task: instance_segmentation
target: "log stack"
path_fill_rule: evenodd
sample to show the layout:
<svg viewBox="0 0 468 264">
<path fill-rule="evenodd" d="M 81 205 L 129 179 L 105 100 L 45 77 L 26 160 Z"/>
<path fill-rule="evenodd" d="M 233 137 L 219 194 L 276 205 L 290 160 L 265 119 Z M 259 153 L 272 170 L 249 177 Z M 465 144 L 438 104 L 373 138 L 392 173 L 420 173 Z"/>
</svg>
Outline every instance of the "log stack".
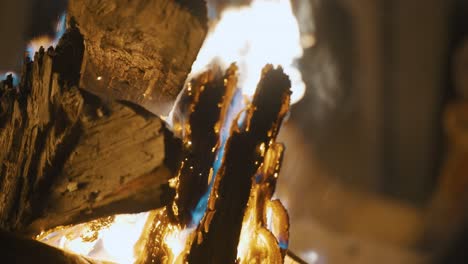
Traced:
<svg viewBox="0 0 468 264">
<path fill-rule="evenodd" d="M 224 74 L 217 70 L 207 72 L 188 85 L 180 105 L 182 119 L 173 127 L 180 139 L 174 136 L 154 113 L 165 114 L 181 89 L 206 33 L 206 10 L 203 1 L 175 1 L 71 0 L 69 11 L 69 27 L 56 48 L 40 49 L 32 60 L 26 59 L 19 87 L 15 87 L 11 76 L 1 83 L 0 146 L 4 150 L 0 155 L 0 229 L 16 233 L 0 233 L 0 241 L 9 241 L 2 250 L 14 251 L 23 250 L 43 255 L 39 260 L 32 256 L 15 259 L 15 254 L 3 254 L 23 263 L 37 262 L 70 263 L 101 263 L 48 247 L 18 234 L 34 235 L 53 227 L 76 224 L 103 217 L 124 213 L 134 213 L 162 208 L 151 213 L 145 251 L 137 263 L 163 262 L 169 259 L 194 263 L 238 263 L 238 246 L 244 237 L 246 223 L 254 228 L 243 263 L 253 260 L 281 264 L 286 254 L 289 224 L 287 214 L 279 201 L 272 200 L 284 148 L 275 141 L 282 121 L 289 109 L 290 81 L 280 68 L 266 67 L 252 102 L 244 105 L 237 83 L 237 73 L 234 65 Z M 187 251 L 177 255 L 164 238 L 187 228 L 194 230 L 185 246 Z M 280 220 L 270 218 L 271 209 Z M 246 111 L 237 113 L 244 106 Z"/>
<path fill-rule="evenodd" d="M 9 76 L 0 83 L 0 209 L 0 230 L 17 233 L 2 233 L 0 240 L 10 242 L 8 249 L 18 252 L 29 247 L 38 248 L 50 253 L 47 260 L 32 256 L 18 259 L 19 263 L 43 262 L 54 263 L 92 263 L 86 260 L 48 248 L 20 235 L 35 235 L 46 229 L 61 225 L 75 224 L 110 215 L 146 211 L 166 205 L 175 193 L 169 188 L 168 180 L 172 175 L 170 168 L 172 148 L 170 140 L 171 136 L 161 119 L 135 102 L 158 109 L 167 109 L 183 86 L 184 81 L 206 34 L 204 1 L 142 1 L 129 3 L 121 1 L 70 1 L 68 28 L 56 48 L 40 49 L 32 59 L 26 58 L 19 86 L 14 85 L 13 76 Z M 100 97 L 88 91 L 94 91 L 105 97 Z M 101 77 L 106 85 L 100 86 Z M 98 79 L 95 73 L 103 74 Z"/>
</svg>

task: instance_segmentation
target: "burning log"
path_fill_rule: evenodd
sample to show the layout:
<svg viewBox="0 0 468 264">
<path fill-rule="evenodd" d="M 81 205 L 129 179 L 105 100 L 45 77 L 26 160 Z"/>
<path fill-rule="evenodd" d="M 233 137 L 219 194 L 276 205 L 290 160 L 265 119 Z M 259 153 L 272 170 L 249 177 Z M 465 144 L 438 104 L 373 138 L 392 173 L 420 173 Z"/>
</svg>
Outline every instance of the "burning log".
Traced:
<svg viewBox="0 0 468 264">
<path fill-rule="evenodd" d="M 174 250 L 164 243 L 165 237 L 174 230 L 180 230 L 185 226 L 192 226 L 198 224 L 204 212 L 194 212 L 197 208 L 206 206 L 209 190 L 217 171 L 213 166 L 215 160 L 223 158 L 218 153 L 223 144 L 219 140 L 220 134 L 226 121 L 231 100 L 235 96 L 237 80 L 237 67 L 233 64 L 223 77 L 219 69 L 209 70 L 190 82 L 181 97 L 174 119 L 175 132 L 183 137 L 183 150 L 177 167 L 177 176 L 173 181 L 177 194 L 171 206 L 162 211 L 154 212 L 148 221 L 148 242 L 144 246 L 148 254 L 143 254 L 137 263 L 147 263 L 153 261 L 159 262 L 166 258 L 178 258 L 177 254 L 170 253 Z M 163 225 L 157 226 L 158 221 L 162 221 Z"/>
<path fill-rule="evenodd" d="M 86 49 L 81 82 L 82 87 L 103 96 L 127 100 L 140 104 L 158 114 L 167 114 L 171 107 L 174 100 L 179 93 L 202 44 L 207 31 L 206 3 L 202 0 L 162 0 L 154 1 L 138 0 L 134 1 L 114 0 L 71 0 L 68 12 L 69 16 L 75 18 L 85 38 Z"/>
<path fill-rule="evenodd" d="M 190 102 L 184 112 L 189 113 L 189 121 L 187 125 L 177 124 L 183 127 L 183 137 L 186 148 L 184 154 L 179 170 L 179 183 L 176 190 L 178 194 L 174 203 L 174 217 L 178 218 L 179 222 L 186 224 L 194 217 L 192 212 L 208 189 L 207 183 L 214 177 L 216 172 L 212 167 L 217 157 L 217 151 L 221 148 L 222 143 L 218 140 L 225 121 L 232 100 L 236 92 L 237 76 L 237 67 L 233 64 L 227 71 L 224 77 L 222 76 L 219 69 L 208 71 L 195 80 L 190 83 L 186 91 L 186 95 L 181 97 Z"/>
<path fill-rule="evenodd" d="M 266 227 L 263 203 L 269 202 L 274 191 L 275 182 L 280 166 L 283 147 L 275 142 L 281 123 L 289 108 L 290 82 L 287 76 L 283 74 L 281 69 L 274 69 L 269 66 L 264 69 L 263 75 L 252 102 L 248 107 L 244 115 L 240 115 L 235 121 L 231 129 L 231 135 L 226 145 L 226 151 L 223 167 L 219 176 L 216 180 L 209 203 L 211 207 L 199 226 L 197 242 L 193 244 L 188 258 L 190 263 L 235 263 L 238 256 L 238 246 L 240 241 L 243 224 L 247 224 L 245 218 L 251 210 L 259 212 L 253 214 L 259 219 L 254 219 L 254 226 Z M 268 256 L 272 258 L 267 263 L 282 263 L 282 255 L 258 255 L 244 256 L 249 261 Z M 276 238 L 265 229 L 261 229 L 268 238 L 282 242 L 280 238 Z M 250 233 L 251 236 L 262 236 L 262 234 Z M 264 250 L 270 250 L 269 245 L 264 245 Z M 288 229 L 287 223 L 283 223 L 283 228 Z M 255 190 L 258 188 L 265 188 L 265 190 Z M 251 204 L 247 204 L 250 196 Z M 251 246 L 248 250 L 256 250 Z"/>
<path fill-rule="evenodd" d="M 40 50 L 31 61 L 25 62 L 20 88 L 14 89 L 10 78 L 3 83 L 4 92 L 0 101 L 0 145 L 2 149 L 0 159 L 0 229 L 35 233 L 59 225 L 73 224 L 113 214 L 140 212 L 164 206 L 171 195 L 167 182 L 171 174 L 164 164 L 165 146 L 162 120 L 138 106 L 128 102 L 105 102 L 90 93 L 75 87 L 80 77 L 79 71 L 83 52 L 83 37 L 73 23 L 56 49 Z"/>
<path fill-rule="evenodd" d="M 284 147 L 275 142 L 281 123 L 289 108 L 290 82 L 287 76 L 280 70 L 267 66 L 264 71 L 253 100 L 246 108 L 245 112 L 238 113 L 242 106 L 242 102 L 236 94 L 237 79 L 235 67 L 231 67 L 223 77 L 207 72 L 191 83 L 185 90 L 189 112 L 188 123 L 180 125 L 185 144 L 184 153 L 178 175 L 173 181 L 177 193 L 173 204 L 162 210 L 153 212 L 148 221 L 146 238 L 145 253 L 137 263 L 230 263 L 256 261 L 262 263 L 282 263 L 287 247 L 289 223 L 287 213 L 279 201 L 271 201 L 279 171 Z M 204 114 L 205 125 L 212 124 L 204 132 L 197 122 L 193 122 L 200 113 Z M 194 188 L 194 177 L 197 187 L 204 181 L 203 192 L 184 192 L 190 187 Z M 200 106 L 201 98 L 214 98 L 206 102 L 207 106 Z M 207 140 L 192 131 L 200 131 L 209 136 Z M 194 162 L 190 159 L 204 159 L 203 162 Z M 212 111 L 201 111 L 215 106 Z M 188 194 L 191 198 L 182 198 Z M 216 144 L 213 138 L 218 138 Z"/>
</svg>

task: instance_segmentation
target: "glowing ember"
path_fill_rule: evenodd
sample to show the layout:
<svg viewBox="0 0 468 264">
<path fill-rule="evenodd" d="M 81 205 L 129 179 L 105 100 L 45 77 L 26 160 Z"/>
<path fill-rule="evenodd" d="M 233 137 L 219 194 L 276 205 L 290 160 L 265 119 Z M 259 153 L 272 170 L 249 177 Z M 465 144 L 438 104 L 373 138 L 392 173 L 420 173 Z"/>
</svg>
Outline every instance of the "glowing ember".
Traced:
<svg viewBox="0 0 468 264">
<path fill-rule="evenodd" d="M 66 14 L 62 14 L 57 22 L 56 27 L 56 33 L 54 38 L 51 37 L 46 35 L 37 37 L 31 40 L 28 45 L 27 48 L 27 53 L 32 59 L 34 56 L 35 52 L 39 50 L 41 46 L 42 47 L 46 49 L 51 46 L 56 46 L 58 43 L 61 37 L 65 32 L 66 28 Z"/>
<path fill-rule="evenodd" d="M 212 27 L 200 51 L 197 59 L 192 68 L 192 73 L 197 74 L 203 71 L 216 58 L 225 68 L 234 61 L 239 66 L 239 84 L 245 95 L 251 97 L 254 93 L 261 74 L 262 69 L 266 64 L 281 65 L 285 73 L 291 78 L 293 92 L 291 98 L 292 104 L 300 100 L 305 92 L 305 86 L 300 72 L 295 65 L 295 60 L 302 58 L 303 52 L 298 23 L 292 11 L 290 0 L 254 0 L 250 6 L 238 8 L 227 8 L 221 15 L 220 21 Z"/>
</svg>

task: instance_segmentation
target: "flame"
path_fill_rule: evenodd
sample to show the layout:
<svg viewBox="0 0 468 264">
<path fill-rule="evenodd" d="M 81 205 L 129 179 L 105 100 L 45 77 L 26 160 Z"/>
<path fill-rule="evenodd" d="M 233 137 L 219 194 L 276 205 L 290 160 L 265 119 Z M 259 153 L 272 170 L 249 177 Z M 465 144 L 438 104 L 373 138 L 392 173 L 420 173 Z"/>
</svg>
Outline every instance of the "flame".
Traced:
<svg viewBox="0 0 468 264">
<path fill-rule="evenodd" d="M 9 71 L 7 72 L 0 72 L 0 81 L 6 80 L 9 75 L 11 75 L 13 79 L 13 86 L 17 87 L 19 83 L 19 79 L 18 76 L 15 72 Z"/>
<path fill-rule="evenodd" d="M 237 253 L 238 263 L 242 264 L 253 263 L 282 263 L 283 258 L 281 250 L 287 250 L 289 238 L 289 219 L 286 210 L 279 200 L 271 200 L 271 182 L 276 180 L 284 149 L 281 144 L 273 143 L 266 153 L 264 162 L 254 180 L 253 186 L 244 218 Z M 260 146 L 260 151 L 263 152 L 264 147 Z"/>
<path fill-rule="evenodd" d="M 75 253 L 101 260 L 122 263 L 134 263 L 137 257 L 134 247 L 143 231 L 149 213 L 118 215 L 114 217 L 109 217 L 70 227 L 59 227 L 53 230 L 40 234 L 36 239 L 53 246 Z"/>
<path fill-rule="evenodd" d="M 168 245 L 170 249 L 173 256 L 180 256 L 182 252 L 183 252 L 185 248 L 186 242 L 194 230 L 194 228 L 190 228 L 182 229 L 181 228 L 176 226 L 171 226 L 172 230 L 165 235 L 164 239 L 164 243 Z"/>
<path fill-rule="evenodd" d="M 46 48 L 46 49 L 51 46 L 56 46 L 58 43 L 61 37 L 65 32 L 66 28 L 66 12 L 59 17 L 59 18 L 56 24 L 56 29 L 55 36 L 51 37 L 47 35 L 40 36 L 32 39 L 28 44 L 26 52 L 30 58 L 33 58 L 36 51 L 37 51 L 42 47 Z"/>
<path fill-rule="evenodd" d="M 303 53 L 298 23 L 295 17 L 289 0 L 253 0 L 250 6 L 235 8 L 229 8 L 223 11 L 218 22 L 212 24 L 208 35 L 193 66 L 189 79 L 202 72 L 214 61 L 226 68 L 235 61 L 239 68 L 239 80 L 238 84 L 246 98 L 251 98 L 260 79 L 263 67 L 267 64 L 281 65 L 292 81 L 291 103 L 299 101 L 305 93 L 305 86 L 300 72 L 294 62 L 301 57 Z M 37 239 L 48 244 L 93 258 L 120 263 L 133 263 L 137 261 L 140 244 L 148 234 L 147 228 L 154 219 L 149 212 L 135 215 L 117 215 L 112 221 L 98 220 L 71 227 L 61 227 L 40 235 Z M 271 216 L 284 208 L 277 209 L 269 199 L 263 202 L 264 209 L 261 213 L 252 205 L 245 216 L 243 228 L 241 232 L 241 241 L 238 247 L 240 263 L 246 263 L 250 259 L 246 256 L 254 250 L 257 257 L 260 251 L 264 256 L 270 254 L 271 259 L 281 259 L 282 250 L 288 245 L 282 244 L 284 235 L 278 226 L 284 223 L 279 223 Z M 187 242 L 194 233 L 195 228 L 205 213 L 209 193 L 208 191 L 191 214 L 196 222 L 190 227 L 167 226 L 163 239 L 164 244 L 169 247 L 173 257 L 171 261 L 175 263 L 187 247 Z M 44 37 L 32 41 L 28 48 L 30 55 L 41 46 L 56 45 L 58 38 L 53 39 Z M 221 144 L 214 166 L 214 171 L 219 168 L 225 145 Z M 257 183 L 257 189 L 253 189 L 251 199 L 264 196 L 261 183 Z M 221 135 L 221 142 L 226 142 L 229 129 L 223 128 Z M 239 111 L 235 110 L 226 123 L 230 124 Z M 266 223 L 259 224 L 259 218 L 265 218 Z M 251 233 L 256 236 L 248 238 Z"/>
<path fill-rule="evenodd" d="M 294 62 L 303 56 L 303 49 L 301 45 L 301 36 L 297 20 L 293 13 L 290 0 L 254 0 L 249 7 L 231 8 L 224 10 L 219 21 L 211 29 L 192 67 L 192 75 L 201 73 L 214 60 L 226 68 L 235 61 L 239 68 L 239 87 L 243 88 L 243 93 L 250 98 L 254 93 L 263 68 L 266 64 L 281 65 L 286 73 L 290 77 L 292 84 L 291 104 L 298 102 L 303 96 L 305 92 L 305 86 L 300 72 Z"/>
</svg>

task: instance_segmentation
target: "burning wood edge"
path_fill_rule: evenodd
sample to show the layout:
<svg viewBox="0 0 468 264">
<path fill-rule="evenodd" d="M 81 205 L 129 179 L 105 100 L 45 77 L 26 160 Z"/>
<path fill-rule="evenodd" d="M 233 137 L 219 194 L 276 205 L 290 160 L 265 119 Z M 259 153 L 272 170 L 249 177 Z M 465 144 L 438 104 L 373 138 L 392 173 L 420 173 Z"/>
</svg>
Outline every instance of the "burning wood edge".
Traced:
<svg viewBox="0 0 468 264">
<path fill-rule="evenodd" d="M 11 78 L 1 83 L 0 144 L 2 149 L 0 159 L 0 229 L 35 234 L 43 230 L 60 225 L 75 224 L 109 215 L 146 211 L 166 205 L 172 194 L 167 181 L 172 175 L 164 164 L 166 148 L 162 120 L 138 106 L 128 102 L 105 102 L 93 95 L 76 87 L 79 81 L 84 47 L 83 38 L 77 28 L 72 25 L 55 49 L 41 50 L 35 55 L 34 62 L 26 61 L 18 90 L 13 88 Z"/>
<path fill-rule="evenodd" d="M 283 263 L 288 243 L 288 233 L 289 225 L 287 212 L 278 200 L 271 200 L 273 195 L 282 159 L 284 146 L 275 142 L 281 123 L 289 109 L 290 81 L 281 69 L 275 69 L 269 64 L 265 69 L 252 102 L 247 105 L 244 111 L 240 111 L 243 107 L 242 97 L 237 89 L 237 74 L 235 65 L 230 67 L 224 76 L 218 72 L 208 71 L 189 84 L 182 99 L 183 106 L 188 101 L 187 107 L 183 108 L 188 110 L 188 122 L 176 122 L 175 126 L 183 136 L 184 146 L 178 176 L 172 180 L 176 195 L 173 203 L 162 210 L 152 212 L 148 220 L 144 237 L 139 246 L 143 251 L 136 263 L 251 263 Z M 198 115 L 205 115 L 203 119 L 206 123 L 199 127 Z M 188 188 L 200 187 L 204 191 L 187 192 Z"/>
<path fill-rule="evenodd" d="M 284 146 L 274 142 L 281 123 L 289 107 L 289 80 L 280 69 L 274 69 L 270 66 L 266 67 L 253 101 L 242 111 L 244 105 L 240 91 L 236 89 L 237 69 L 233 64 L 224 75 L 217 69 L 206 72 L 190 82 L 180 100 L 179 109 L 175 114 L 174 128 L 177 134 L 182 135 L 182 140 L 172 138 L 182 149 L 172 156 L 180 157 L 168 167 L 177 170 L 177 176 L 171 180 L 171 186 L 177 190 L 174 199 L 166 208 L 150 212 L 139 239 L 133 247 L 136 258 L 135 263 L 249 263 L 253 261 L 257 263 L 302 263 L 287 253 L 289 223 L 286 211 L 278 200 L 271 200 L 280 168 Z M 116 218 L 104 218 L 83 225 L 47 232 L 37 239 L 57 246 L 64 237 L 90 242 L 97 241 L 100 231 L 112 227 Z M 95 251 L 96 243 L 91 250 Z"/>
</svg>

